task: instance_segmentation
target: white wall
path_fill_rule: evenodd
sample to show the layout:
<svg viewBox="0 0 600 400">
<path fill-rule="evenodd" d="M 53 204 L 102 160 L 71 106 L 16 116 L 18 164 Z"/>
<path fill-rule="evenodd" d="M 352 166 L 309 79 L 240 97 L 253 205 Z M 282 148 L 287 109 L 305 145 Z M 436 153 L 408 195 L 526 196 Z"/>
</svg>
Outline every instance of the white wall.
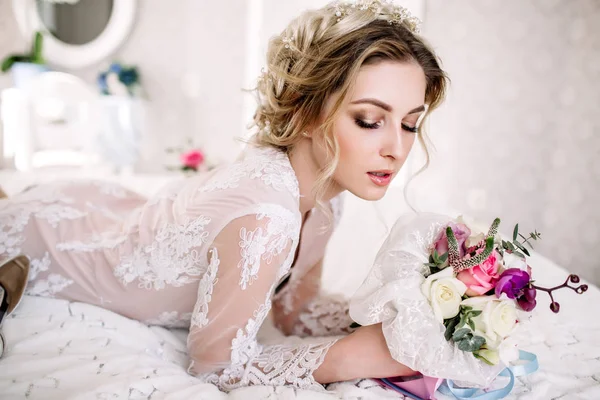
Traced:
<svg viewBox="0 0 600 400">
<path fill-rule="evenodd" d="M 424 34 L 439 54 L 452 82 L 447 102 L 432 118 L 430 132 L 437 149 L 430 170 L 412 186 L 416 205 L 424 210 L 442 201 L 487 222 L 497 215 L 504 218 L 503 228 L 509 231 L 517 220 L 525 231 L 537 229 L 543 233 L 543 240 L 536 248 L 560 264 L 600 283 L 600 269 L 596 249 L 600 236 L 600 115 L 598 111 L 600 100 L 600 2 L 593 0 L 520 1 L 412 0 L 403 2 L 424 16 Z M 289 20 L 304 8 L 323 5 L 325 1 L 230 0 L 221 2 L 193 0 L 141 0 L 137 24 L 129 39 L 115 56 L 122 61 L 139 65 L 149 98 L 148 146 L 143 169 L 159 171 L 163 168 L 164 147 L 178 143 L 186 136 L 194 136 L 213 158 L 232 159 L 240 146 L 233 138 L 242 136 L 254 106 L 251 99 L 240 90 L 252 86 L 263 63 L 268 37 L 281 31 Z M 23 51 L 25 43 L 12 16 L 11 1 L 0 1 L 0 58 L 12 51 Z M 402 201 L 400 190 L 387 203 L 377 206 L 391 216 Z M 92 83 L 103 64 L 75 72 Z M 0 74 L 0 89 L 10 85 L 10 77 Z"/>
</svg>

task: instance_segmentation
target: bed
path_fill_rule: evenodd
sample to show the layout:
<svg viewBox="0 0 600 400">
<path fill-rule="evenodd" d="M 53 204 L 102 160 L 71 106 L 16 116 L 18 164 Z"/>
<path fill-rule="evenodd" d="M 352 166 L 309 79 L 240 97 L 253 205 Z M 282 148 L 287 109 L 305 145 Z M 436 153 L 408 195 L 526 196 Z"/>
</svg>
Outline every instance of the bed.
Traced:
<svg viewBox="0 0 600 400">
<path fill-rule="evenodd" d="M 364 379 L 327 385 L 325 393 L 282 387 L 247 387 L 224 393 L 186 373 L 187 360 L 185 344 L 185 331 L 150 327 L 94 306 L 61 300 L 26 296 L 17 310 L 5 322 L 3 330 L 7 343 L 6 355 L 0 361 L 0 399 L 293 399 L 402 399 L 401 395 L 381 387 L 374 380 Z M 600 399 L 600 290 L 591 284 L 588 292 L 581 296 L 569 291 L 558 292 L 555 296 L 562 309 L 558 315 L 549 310 L 544 292 L 539 294 L 539 307 L 534 311 L 521 347 L 537 354 L 541 368 L 534 374 L 519 378 L 509 399 Z M 350 295 L 358 286 L 368 271 L 369 265 L 385 235 L 385 222 L 396 216 L 352 198 L 346 198 L 346 211 L 331 244 L 326 261 L 324 285 L 331 293 Z M 546 286 L 563 282 L 568 272 L 536 253 L 530 260 L 536 271 L 538 283 Z M 295 337 L 286 338 L 267 321 L 259 335 L 260 341 L 303 340 Z M 128 178 L 129 187 L 158 187 L 162 182 L 157 177 L 140 179 Z M 20 178 L 8 181 L 2 178 L 2 184 L 10 194 L 35 181 Z M 365 224 L 372 224 L 368 238 L 352 234 Z M 353 249 L 352 256 L 347 253 L 348 247 Z M 440 394 L 437 399 L 448 399 Z"/>
</svg>

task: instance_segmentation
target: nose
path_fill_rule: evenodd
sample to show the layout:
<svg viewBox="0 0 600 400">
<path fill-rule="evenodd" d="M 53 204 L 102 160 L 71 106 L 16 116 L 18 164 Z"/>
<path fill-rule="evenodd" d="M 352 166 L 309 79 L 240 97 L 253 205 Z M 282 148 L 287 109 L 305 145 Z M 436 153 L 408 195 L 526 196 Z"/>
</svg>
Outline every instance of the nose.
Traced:
<svg viewBox="0 0 600 400">
<path fill-rule="evenodd" d="M 400 126 L 396 127 L 391 127 L 384 135 L 380 151 L 380 155 L 385 158 L 389 158 L 393 161 L 401 161 L 404 156 L 404 148 L 407 143 L 403 142 L 409 137 L 404 132 Z"/>
</svg>

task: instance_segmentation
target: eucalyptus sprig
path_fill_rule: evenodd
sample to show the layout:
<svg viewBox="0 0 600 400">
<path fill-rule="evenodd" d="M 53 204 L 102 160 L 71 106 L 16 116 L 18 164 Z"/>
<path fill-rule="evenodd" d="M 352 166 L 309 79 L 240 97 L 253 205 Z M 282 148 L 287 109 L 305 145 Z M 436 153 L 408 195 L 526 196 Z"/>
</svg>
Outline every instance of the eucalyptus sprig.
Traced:
<svg viewBox="0 0 600 400">
<path fill-rule="evenodd" d="M 472 352 L 479 350 L 485 343 L 485 338 L 476 335 L 472 332 L 475 330 L 475 325 L 472 318 L 479 316 L 482 312 L 481 310 L 474 310 L 469 306 L 461 306 L 460 312 L 454 318 L 445 320 L 444 324 L 446 328 L 445 335 L 445 339 L 449 341 L 451 339 L 457 344 L 460 350 Z M 462 328 L 455 329 L 460 326 Z"/>
<path fill-rule="evenodd" d="M 527 256 L 531 256 L 525 245 L 527 245 L 533 249 L 533 247 L 529 240 L 537 240 L 541 238 L 541 233 L 535 231 L 530 233 L 528 237 L 526 237 L 519 233 L 519 226 L 520 225 L 516 224 L 513 231 L 513 235 L 512 242 L 508 241 L 502 241 L 502 248 L 524 259 L 526 255 Z M 522 243 L 518 239 L 519 237 L 523 239 Z"/>
<path fill-rule="evenodd" d="M 448 252 L 441 255 L 438 254 L 437 250 L 434 250 L 432 255 L 430 255 L 429 260 L 425 265 L 430 268 L 430 273 L 435 274 L 443 269 L 447 266 Z"/>
</svg>

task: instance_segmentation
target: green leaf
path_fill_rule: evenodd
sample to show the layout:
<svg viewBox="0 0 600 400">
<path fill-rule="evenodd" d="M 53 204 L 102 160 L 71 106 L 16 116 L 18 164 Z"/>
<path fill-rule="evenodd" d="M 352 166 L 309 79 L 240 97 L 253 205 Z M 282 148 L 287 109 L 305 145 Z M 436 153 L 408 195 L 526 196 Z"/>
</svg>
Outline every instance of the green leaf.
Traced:
<svg viewBox="0 0 600 400">
<path fill-rule="evenodd" d="M 460 318 L 458 315 L 451 319 L 449 319 L 444 321 L 445 326 L 446 324 L 445 339 L 449 342 L 452 337 L 455 329 L 458 324 Z"/>
<path fill-rule="evenodd" d="M 485 345 L 486 341 L 483 337 L 475 335 L 474 337 L 473 335 L 473 340 L 477 348 L 476 350 L 478 350 L 483 346 Z"/>
<path fill-rule="evenodd" d="M 439 261 L 443 264 L 448 258 L 448 252 L 445 253 L 439 257 Z"/>
<path fill-rule="evenodd" d="M 475 326 L 474 322 L 470 319 L 469 318 L 468 323 L 469 327 L 474 331 L 475 330 Z"/>
<path fill-rule="evenodd" d="M 479 350 L 485 343 L 484 337 L 469 335 L 464 338 L 458 342 L 458 348 L 463 351 L 472 352 Z"/>
<path fill-rule="evenodd" d="M 9 71 L 16 62 L 31 62 L 31 60 L 29 56 L 19 55 L 11 55 L 4 59 L 0 68 L 2 72 L 6 72 Z"/>
<path fill-rule="evenodd" d="M 518 223 L 517 223 L 514 228 L 513 235 L 513 241 L 517 241 L 516 240 L 518 236 Z"/>
<path fill-rule="evenodd" d="M 464 339 L 466 336 L 471 335 L 470 330 L 467 328 L 462 328 L 457 330 L 456 330 L 452 336 L 452 339 L 456 342 L 458 342 Z"/>
<path fill-rule="evenodd" d="M 495 364 L 493 364 L 485 358 L 474 352 L 473 354 L 476 358 L 481 360 L 486 363 L 486 364 L 494 366 L 493 365 Z"/>
<path fill-rule="evenodd" d="M 523 259 L 527 258 L 525 256 L 525 255 L 518 251 L 513 251 L 513 255 L 514 254 L 522 258 Z"/>
<path fill-rule="evenodd" d="M 524 253 L 528 256 L 530 256 L 529 252 L 528 251 L 522 244 L 517 241 L 515 241 L 514 244 Z"/>
<path fill-rule="evenodd" d="M 473 310 L 475 311 L 470 311 L 469 313 L 471 317 L 475 317 L 479 316 L 482 312 L 481 310 Z"/>
<path fill-rule="evenodd" d="M 43 36 L 42 32 L 38 31 L 35 34 L 34 40 L 33 44 L 31 58 L 32 56 L 32 62 L 36 63 L 37 64 L 44 64 L 43 53 L 42 55 L 43 45 Z"/>
</svg>

